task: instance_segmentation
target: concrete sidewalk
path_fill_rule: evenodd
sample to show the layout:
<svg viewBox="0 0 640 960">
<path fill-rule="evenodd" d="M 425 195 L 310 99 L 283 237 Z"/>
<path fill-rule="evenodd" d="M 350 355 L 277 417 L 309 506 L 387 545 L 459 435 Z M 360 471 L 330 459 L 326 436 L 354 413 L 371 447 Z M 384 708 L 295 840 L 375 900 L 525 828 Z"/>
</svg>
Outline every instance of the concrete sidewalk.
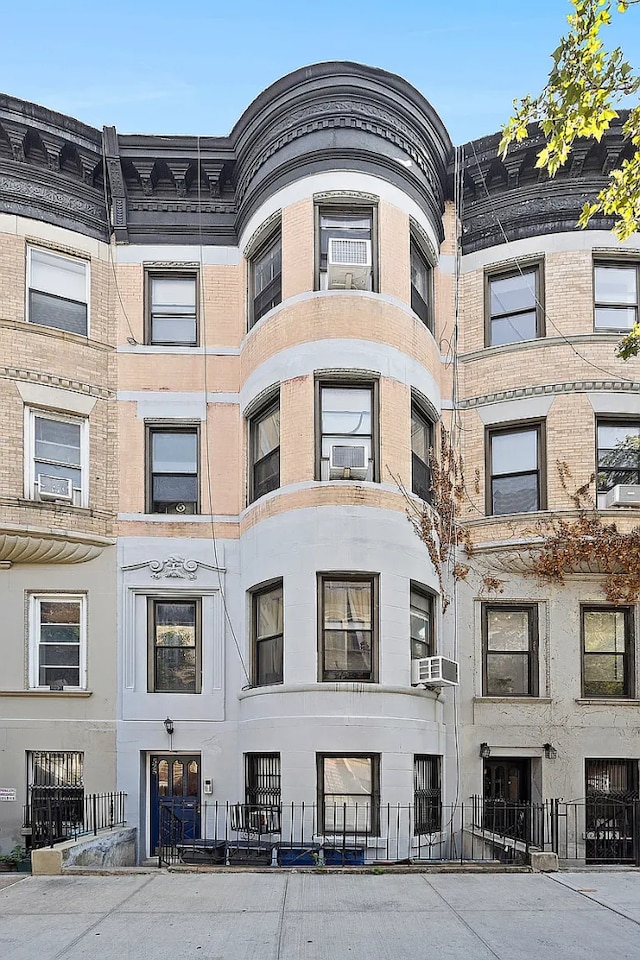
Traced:
<svg viewBox="0 0 640 960">
<path fill-rule="evenodd" d="M 640 872 L 588 872 L 548 875 L 316 875 L 281 871 L 270 874 L 140 874 L 121 876 L 28 877 L 0 890 L 0 959 L 5 960 L 127 960 L 131 958 L 218 960 L 436 960 L 582 960 L 596 956 L 604 960 L 637 960 L 640 955 Z"/>
</svg>

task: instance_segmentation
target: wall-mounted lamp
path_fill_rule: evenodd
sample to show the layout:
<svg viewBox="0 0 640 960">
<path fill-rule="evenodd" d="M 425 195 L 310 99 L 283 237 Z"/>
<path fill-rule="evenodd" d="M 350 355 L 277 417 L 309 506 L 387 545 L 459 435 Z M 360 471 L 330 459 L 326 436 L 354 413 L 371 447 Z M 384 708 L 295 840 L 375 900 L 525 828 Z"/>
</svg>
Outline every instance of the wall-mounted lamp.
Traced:
<svg viewBox="0 0 640 960">
<path fill-rule="evenodd" d="M 544 743 L 543 747 L 546 759 L 554 760 L 558 757 L 557 749 L 550 743 Z"/>
<path fill-rule="evenodd" d="M 479 753 L 480 757 L 485 759 L 490 757 L 491 753 L 491 750 L 487 742 L 483 742 L 480 744 Z"/>
<path fill-rule="evenodd" d="M 174 734 L 174 725 L 173 720 L 168 716 L 164 721 L 165 730 L 170 737 Z"/>
</svg>

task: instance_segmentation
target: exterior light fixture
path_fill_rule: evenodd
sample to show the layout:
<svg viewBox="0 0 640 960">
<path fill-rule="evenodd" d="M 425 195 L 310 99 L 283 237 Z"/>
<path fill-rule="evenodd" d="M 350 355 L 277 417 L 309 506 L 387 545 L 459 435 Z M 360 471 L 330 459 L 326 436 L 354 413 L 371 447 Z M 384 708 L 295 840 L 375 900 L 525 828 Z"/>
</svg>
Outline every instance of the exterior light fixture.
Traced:
<svg viewBox="0 0 640 960">
<path fill-rule="evenodd" d="M 485 759 L 490 757 L 491 753 L 490 747 L 487 742 L 481 742 L 479 752 L 480 757 Z"/>
<path fill-rule="evenodd" d="M 558 754 L 556 748 L 550 743 L 544 743 L 543 747 L 546 759 L 555 760 Z"/>
<path fill-rule="evenodd" d="M 168 716 L 164 721 L 164 725 L 167 733 L 171 738 L 174 732 L 174 725 L 173 720 Z"/>
</svg>

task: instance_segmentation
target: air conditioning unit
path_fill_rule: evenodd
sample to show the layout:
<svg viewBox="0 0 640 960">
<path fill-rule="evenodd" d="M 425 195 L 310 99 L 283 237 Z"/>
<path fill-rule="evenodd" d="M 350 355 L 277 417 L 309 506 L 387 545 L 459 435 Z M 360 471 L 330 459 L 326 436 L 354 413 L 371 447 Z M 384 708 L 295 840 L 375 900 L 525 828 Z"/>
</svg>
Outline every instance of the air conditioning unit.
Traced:
<svg viewBox="0 0 640 960">
<path fill-rule="evenodd" d="M 412 676 L 411 681 L 413 686 L 453 686 L 459 684 L 459 667 L 457 662 L 441 656 L 435 656 L 412 660 L 411 666 L 412 670 Z"/>
<path fill-rule="evenodd" d="M 640 507 L 640 484 L 619 484 L 614 486 L 611 490 L 607 492 L 605 504 L 607 508 L 612 507 L 627 506 Z"/>
<path fill-rule="evenodd" d="M 365 445 L 333 444 L 331 448 L 330 459 L 330 478 L 335 479 L 365 479 L 368 469 L 368 449 Z"/>
<path fill-rule="evenodd" d="M 371 268 L 371 241 L 364 239 L 348 239 L 329 237 L 327 268 L 327 281 L 328 289 L 349 290 L 349 289 L 366 290 L 370 288 Z"/>
<path fill-rule="evenodd" d="M 61 500 L 73 502 L 73 491 L 72 480 L 68 478 L 38 474 L 37 481 L 38 495 L 41 500 Z"/>
</svg>

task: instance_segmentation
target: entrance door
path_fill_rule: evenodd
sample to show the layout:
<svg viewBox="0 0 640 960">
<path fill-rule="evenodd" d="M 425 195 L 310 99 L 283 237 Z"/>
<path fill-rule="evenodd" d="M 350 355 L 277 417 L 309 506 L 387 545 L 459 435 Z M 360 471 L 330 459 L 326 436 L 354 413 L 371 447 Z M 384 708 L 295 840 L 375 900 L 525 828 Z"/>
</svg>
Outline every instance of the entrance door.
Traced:
<svg viewBox="0 0 640 960">
<path fill-rule="evenodd" d="M 179 843 L 200 837 L 200 755 L 159 755 L 155 754 L 150 757 L 150 846 L 152 855 L 157 854 L 159 846 L 174 846 Z"/>
<path fill-rule="evenodd" d="M 531 777 L 530 760 L 526 759 L 501 758 L 493 760 L 484 760 L 484 824 L 485 828 L 505 836 L 525 840 L 530 832 L 530 781 Z"/>
</svg>

